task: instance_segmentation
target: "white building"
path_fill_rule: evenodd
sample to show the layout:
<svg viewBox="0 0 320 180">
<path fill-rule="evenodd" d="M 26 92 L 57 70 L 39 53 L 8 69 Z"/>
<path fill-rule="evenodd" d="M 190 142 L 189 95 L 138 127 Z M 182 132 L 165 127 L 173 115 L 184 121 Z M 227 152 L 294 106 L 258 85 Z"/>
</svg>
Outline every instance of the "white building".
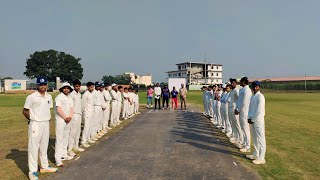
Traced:
<svg viewBox="0 0 320 180">
<path fill-rule="evenodd" d="M 152 83 L 152 76 L 151 74 L 141 75 L 134 75 L 136 74 L 129 72 L 127 72 L 123 74 L 128 75 L 129 75 L 131 79 L 131 82 L 135 84 L 139 84 L 139 85 L 143 84 L 147 86 L 151 85 Z"/>
<path fill-rule="evenodd" d="M 215 64 L 203 62 L 186 62 L 177 64 L 177 70 L 165 72 L 168 74 L 168 78 L 186 78 L 188 83 L 189 84 L 193 85 L 204 84 L 221 84 L 222 82 L 223 77 L 222 72 L 223 74 L 222 65 L 220 64 Z"/>
</svg>

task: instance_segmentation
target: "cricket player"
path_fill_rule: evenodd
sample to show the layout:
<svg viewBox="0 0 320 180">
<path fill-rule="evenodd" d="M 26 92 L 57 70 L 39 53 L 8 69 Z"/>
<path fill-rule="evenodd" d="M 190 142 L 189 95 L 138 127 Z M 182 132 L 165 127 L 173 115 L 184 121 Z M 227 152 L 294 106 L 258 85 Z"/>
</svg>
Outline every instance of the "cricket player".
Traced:
<svg viewBox="0 0 320 180">
<path fill-rule="evenodd" d="M 112 98 L 109 92 L 110 89 L 111 91 L 111 87 L 109 83 L 105 83 L 105 87 L 102 93 L 104 98 L 103 101 L 104 99 L 104 104 L 105 110 L 103 112 L 103 130 L 106 131 L 113 129 L 109 126 L 110 117 L 111 113 L 110 108 L 111 110 L 111 102 Z"/>
<path fill-rule="evenodd" d="M 226 87 L 226 93 L 224 101 L 225 101 L 225 112 L 226 128 L 226 136 L 230 138 L 232 135 L 232 122 L 230 121 L 229 114 L 229 103 L 231 100 L 230 93 L 232 90 L 232 86 L 231 84 L 227 84 Z"/>
<path fill-rule="evenodd" d="M 249 81 L 247 77 L 243 77 L 240 81 L 240 84 L 243 88 L 239 90 L 239 97 L 237 101 L 235 113 L 237 115 L 239 115 L 239 120 L 242 133 L 243 137 L 243 141 L 242 145 L 243 147 L 239 150 L 242 152 L 250 152 L 250 143 L 251 139 L 250 134 L 250 130 L 249 125 L 247 120 L 248 118 L 248 116 L 250 101 L 252 94 L 252 93 L 248 85 L 249 83 Z"/>
<path fill-rule="evenodd" d="M 118 110 L 117 116 L 116 120 L 118 121 L 116 121 L 118 125 L 121 124 L 122 121 L 120 121 L 120 117 L 122 105 L 123 99 L 122 95 L 123 91 L 123 87 L 122 86 L 118 86 L 118 92 L 117 90 L 118 100 L 117 98 L 118 102 L 117 106 Z"/>
<path fill-rule="evenodd" d="M 113 89 L 109 90 L 110 95 L 112 99 L 111 104 L 112 108 L 111 115 L 111 127 L 113 127 L 117 126 L 117 122 L 118 106 L 118 96 L 116 84 L 112 84 L 111 88 Z"/>
<path fill-rule="evenodd" d="M 98 133 L 101 137 L 102 136 L 108 132 L 108 130 L 103 130 L 105 129 L 104 124 L 104 111 L 106 110 L 106 106 L 103 91 L 104 93 L 105 88 L 105 84 L 104 83 L 100 83 L 101 85 L 100 90 L 101 106 L 102 109 L 101 116 L 98 128 Z"/>
<path fill-rule="evenodd" d="M 74 89 L 69 95 L 73 101 L 74 110 L 73 117 L 70 123 L 70 133 L 68 145 L 68 152 L 70 156 L 74 156 L 77 155 L 73 152 L 75 151 L 78 152 L 82 152 L 85 150 L 79 147 L 79 142 L 81 130 L 82 117 L 81 98 L 80 90 L 81 86 L 81 82 L 78 80 L 74 80 L 73 83 L 73 87 Z"/>
<path fill-rule="evenodd" d="M 95 89 L 93 92 L 93 103 L 94 107 L 93 128 L 90 135 L 92 140 L 95 141 L 96 141 L 101 138 L 103 134 L 98 134 L 100 125 L 101 127 L 102 112 L 103 114 L 101 98 L 102 95 L 100 90 L 102 85 L 100 82 L 95 82 Z"/>
<path fill-rule="evenodd" d="M 85 93 L 83 94 L 82 99 L 82 109 L 84 121 L 84 129 L 82 133 L 82 138 L 81 142 L 82 146 L 86 148 L 90 147 L 91 146 L 87 143 L 93 143 L 96 141 L 91 140 L 90 136 L 94 125 L 94 106 L 93 97 L 94 83 L 92 82 L 88 82 L 87 85 L 87 89 Z"/>
<path fill-rule="evenodd" d="M 134 90 L 135 96 L 135 98 L 134 111 L 135 109 L 134 113 L 137 114 L 141 114 L 139 111 L 139 97 L 138 90 Z"/>
<path fill-rule="evenodd" d="M 43 77 L 38 77 L 36 81 L 37 87 L 37 91 L 31 94 L 27 97 L 24 105 L 23 114 L 29 121 L 29 126 L 28 135 L 29 139 L 28 144 L 28 158 L 29 176 L 28 174 L 30 180 L 38 180 L 38 155 L 40 158 L 41 166 L 40 173 L 52 172 L 56 172 L 57 168 L 50 167 L 48 161 L 47 152 L 49 141 L 49 129 L 50 127 L 49 122 L 51 118 L 50 108 L 54 107 L 53 106 L 52 96 L 46 92 L 47 88 L 48 81 Z"/>
<path fill-rule="evenodd" d="M 236 115 L 235 113 L 236 107 L 236 103 L 238 99 L 239 94 L 239 90 L 237 87 L 237 80 L 231 78 L 230 81 L 231 84 L 233 89 L 232 90 L 229 95 L 230 99 L 228 113 L 231 124 L 233 136 L 230 138 L 230 142 L 234 144 L 235 144 L 236 147 L 241 148 L 242 148 L 243 137 L 242 132 L 240 126 L 239 119 L 239 115 Z"/>
<path fill-rule="evenodd" d="M 127 120 L 129 116 L 129 103 L 130 105 L 129 99 L 128 88 L 126 87 L 125 86 L 124 91 L 122 94 L 123 94 L 123 109 L 122 118 L 125 120 Z"/>
<path fill-rule="evenodd" d="M 56 164 L 58 167 L 62 167 L 63 165 L 62 161 L 66 160 L 70 160 L 73 159 L 73 156 L 68 155 L 68 144 L 71 126 L 70 123 L 72 119 L 74 111 L 72 98 L 68 94 L 73 91 L 69 83 L 65 82 L 59 90 L 61 92 L 55 99 L 55 110 L 56 128 L 56 132 L 55 153 L 55 158 Z"/>
<path fill-rule="evenodd" d="M 251 98 L 249 109 L 248 122 L 252 128 L 252 133 L 251 131 L 254 146 L 254 150 L 253 155 L 247 155 L 247 158 L 251 159 L 253 163 L 258 165 L 260 164 L 264 164 L 266 163 L 265 158 L 266 149 L 265 128 L 264 115 L 265 117 L 265 99 L 264 95 L 260 92 L 260 88 L 261 84 L 259 81 L 254 81 L 252 84 L 252 88 L 254 92 L 254 94 Z"/>
<path fill-rule="evenodd" d="M 216 86 L 216 90 L 215 97 L 216 101 L 215 106 L 216 106 L 215 110 L 216 110 L 215 116 L 217 120 L 217 126 L 215 127 L 219 128 L 222 128 L 222 124 L 221 111 L 221 104 L 220 100 L 223 92 L 222 90 L 222 86 L 221 85 L 217 85 L 219 86 Z"/>
<path fill-rule="evenodd" d="M 128 91 L 129 95 L 129 103 L 130 101 L 129 108 L 129 118 L 132 118 L 134 115 L 134 106 L 135 102 L 133 90 L 132 88 L 129 88 L 129 93 Z"/>
</svg>

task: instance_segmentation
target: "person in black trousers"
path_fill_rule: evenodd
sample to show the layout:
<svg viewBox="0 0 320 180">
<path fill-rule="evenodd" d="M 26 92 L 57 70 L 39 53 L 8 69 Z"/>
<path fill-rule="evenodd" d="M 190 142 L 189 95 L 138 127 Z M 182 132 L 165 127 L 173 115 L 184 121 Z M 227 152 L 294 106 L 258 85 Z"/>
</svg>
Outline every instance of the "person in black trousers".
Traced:
<svg viewBox="0 0 320 180">
<path fill-rule="evenodd" d="M 157 83 L 155 89 L 154 87 L 155 97 L 155 105 L 154 109 L 158 108 L 157 107 L 157 103 L 158 105 L 159 111 L 161 107 L 160 106 L 160 100 L 162 92 L 161 87 L 160 88 L 159 83 Z"/>
<path fill-rule="evenodd" d="M 169 102 L 170 96 L 170 92 L 166 84 L 162 90 L 162 99 L 163 97 L 162 105 L 162 109 L 170 109 L 169 108 Z M 164 106 L 166 102 L 166 108 Z"/>
</svg>

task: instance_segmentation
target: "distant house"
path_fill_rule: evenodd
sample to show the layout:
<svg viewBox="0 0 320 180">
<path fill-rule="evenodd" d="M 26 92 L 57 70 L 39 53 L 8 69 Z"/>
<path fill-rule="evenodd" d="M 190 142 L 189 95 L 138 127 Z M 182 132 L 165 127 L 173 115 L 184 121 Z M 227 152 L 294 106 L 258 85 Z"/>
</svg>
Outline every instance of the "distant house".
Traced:
<svg viewBox="0 0 320 180">
<path fill-rule="evenodd" d="M 223 73 L 222 66 L 221 64 L 217 64 L 204 62 L 183 62 L 185 63 L 180 63 L 176 64 L 177 66 L 177 70 L 170 71 L 166 72 L 168 74 L 168 78 L 185 78 L 187 79 L 187 83 L 191 85 L 206 84 L 220 84 L 222 83 Z"/>
<path fill-rule="evenodd" d="M 151 74 L 141 75 L 136 75 L 135 73 L 129 72 L 125 72 L 124 75 L 129 75 L 131 79 L 131 81 L 133 84 L 137 84 L 139 85 L 143 84 L 147 86 L 152 85 L 152 76 Z"/>
</svg>

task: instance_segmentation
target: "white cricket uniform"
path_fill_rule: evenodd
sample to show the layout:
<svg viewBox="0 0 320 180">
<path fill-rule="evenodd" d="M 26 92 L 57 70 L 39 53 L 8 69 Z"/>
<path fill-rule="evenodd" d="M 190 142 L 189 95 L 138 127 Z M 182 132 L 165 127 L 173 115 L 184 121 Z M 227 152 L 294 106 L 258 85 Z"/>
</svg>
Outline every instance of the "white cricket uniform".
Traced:
<svg viewBox="0 0 320 180">
<path fill-rule="evenodd" d="M 221 102 L 218 100 L 217 99 L 215 104 L 216 108 L 215 107 L 216 111 L 215 116 L 217 120 L 217 124 L 220 126 L 222 126 L 221 111 Z M 223 92 L 222 91 L 218 91 L 217 93 L 218 97 L 222 98 L 221 97 Z"/>
<path fill-rule="evenodd" d="M 118 95 L 116 91 L 112 90 L 110 91 L 109 91 L 112 98 L 111 104 L 112 108 L 111 117 L 111 125 L 112 127 L 116 126 L 117 122 L 118 108 Z"/>
<path fill-rule="evenodd" d="M 82 109 L 81 104 L 82 104 L 81 100 L 81 96 L 80 92 L 76 92 L 74 89 L 69 95 L 72 99 L 73 100 L 74 112 L 72 121 L 69 123 L 71 127 L 70 130 L 70 134 L 68 146 L 68 149 L 71 150 L 74 148 L 78 148 L 79 146 L 79 141 L 81 132 L 82 114 Z"/>
<path fill-rule="evenodd" d="M 125 92 L 122 93 L 124 94 L 122 94 L 124 98 L 123 101 L 123 107 L 122 118 L 128 118 L 129 116 L 129 102 L 128 97 L 129 99 L 129 94 Z"/>
<path fill-rule="evenodd" d="M 120 121 L 120 116 L 121 112 L 122 104 L 123 99 L 122 94 L 119 90 L 117 93 L 118 97 L 118 102 L 117 106 L 118 110 L 117 117 L 116 119 L 119 124 Z"/>
<path fill-rule="evenodd" d="M 93 97 L 94 113 L 94 123 L 93 128 L 91 132 L 91 138 L 94 138 L 96 134 L 97 134 L 99 130 L 101 125 L 102 113 L 102 104 L 101 99 L 102 93 L 100 91 L 94 90 L 93 93 Z"/>
<path fill-rule="evenodd" d="M 227 91 L 223 99 L 223 100 L 225 104 L 224 105 L 224 116 L 225 122 L 226 128 L 225 126 L 226 132 L 227 135 L 231 135 L 232 134 L 232 130 L 231 123 L 229 117 L 229 113 L 228 111 L 230 99 L 230 92 L 228 93 Z"/>
<path fill-rule="evenodd" d="M 71 97 L 62 93 L 60 93 L 55 99 L 55 110 L 56 128 L 56 132 L 55 153 L 55 159 L 57 164 L 61 164 L 61 158 L 67 156 L 68 148 L 67 150 L 70 132 L 70 127 L 71 127 L 70 123 L 66 123 L 64 119 L 64 118 L 69 117 L 73 117 L 72 110 L 73 112 L 73 101 Z M 61 116 L 58 112 L 58 107 L 61 107 L 65 117 Z"/>
<path fill-rule="evenodd" d="M 203 90 L 203 96 L 202 94 L 203 98 L 203 102 L 204 110 L 205 115 L 207 115 L 207 108 L 206 95 L 206 91 Z"/>
<path fill-rule="evenodd" d="M 107 129 L 105 128 L 109 127 L 109 123 L 111 112 L 110 110 L 111 106 L 110 104 L 112 99 L 110 94 L 109 91 L 108 91 L 104 89 L 102 93 L 103 93 L 104 101 L 104 107 L 106 108 L 103 112 L 103 129 Z"/>
<path fill-rule="evenodd" d="M 239 90 L 239 97 L 237 101 L 236 108 L 238 110 L 239 114 L 239 120 L 242 133 L 243 137 L 243 141 L 242 145 L 247 149 L 250 149 L 250 141 L 251 139 L 250 134 L 250 130 L 248 120 L 248 116 L 250 101 L 252 94 L 252 93 L 248 85 L 246 85 L 246 86 Z"/>
<path fill-rule="evenodd" d="M 81 144 L 84 144 L 88 142 L 89 139 L 90 141 L 90 135 L 92 131 L 94 123 L 94 112 L 93 97 L 93 93 L 87 90 L 83 95 L 82 98 L 82 109 L 84 121 L 84 129 L 82 133 L 82 137 Z"/>
<path fill-rule="evenodd" d="M 134 106 L 135 112 L 133 113 L 138 113 L 139 111 L 139 95 L 137 94 L 135 94 L 135 102 Z"/>
<path fill-rule="evenodd" d="M 38 91 L 29 95 L 26 99 L 24 106 L 25 109 L 29 109 L 30 115 L 30 121 L 28 133 L 29 140 L 28 141 L 28 159 L 29 173 L 38 172 L 38 156 L 40 156 L 41 166 L 43 169 L 47 169 L 49 166 L 47 155 L 47 151 L 49 142 L 49 127 L 50 129 L 49 121 L 51 118 L 50 108 L 54 107 L 53 106 L 52 96 L 46 92 L 43 97 Z"/>
<path fill-rule="evenodd" d="M 248 118 L 252 120 L 253 124 L 252 125 L 252 132 L 251 130 L 254 146 L 254 150 L 253 155 L 259 160 L 264 160 L 265 158 L 266 149 L 265 128 L 265 124 L 264 120 L 265 114 L 265 98 L 263 94 L 259 91 L 251 97 L 251 99 L 249 107 L 249 113 Z"/>
<path fill-rule="evenodd" d="M 208 109 L 209 115 L 209 116 L 213 118 L 214 116 L 214 110 L 213 106 L 214 98 L 214 93 L 212 89 L 211 91 L 207 91 L 208 104 L 207 106 L 209 110 Z"/>
<path fill-rule="evenodd" d="M 230 98 L 228 111 L 229 119 L 231 124 L 232 130 L 233 135 L 232 135 L 237 141 L 237 142 L 241 143 L 243 142 L 242 133 L 240 126 L 239 119 L 239 115 L 235 115 L 236 103 L 238 99 L 239 94 L 239 90 L 236 86 L 230 93 L 229 96 Z"/>
<path fill-rule="evenodd" d="M 132 103 L 131 105 L 130 103 L 130 115 L 133 115 L 134 113 L 134 106 L 135 102 L 134 93 L 133 92 L 129 92 L 129 96 Z"/>
</svg>

